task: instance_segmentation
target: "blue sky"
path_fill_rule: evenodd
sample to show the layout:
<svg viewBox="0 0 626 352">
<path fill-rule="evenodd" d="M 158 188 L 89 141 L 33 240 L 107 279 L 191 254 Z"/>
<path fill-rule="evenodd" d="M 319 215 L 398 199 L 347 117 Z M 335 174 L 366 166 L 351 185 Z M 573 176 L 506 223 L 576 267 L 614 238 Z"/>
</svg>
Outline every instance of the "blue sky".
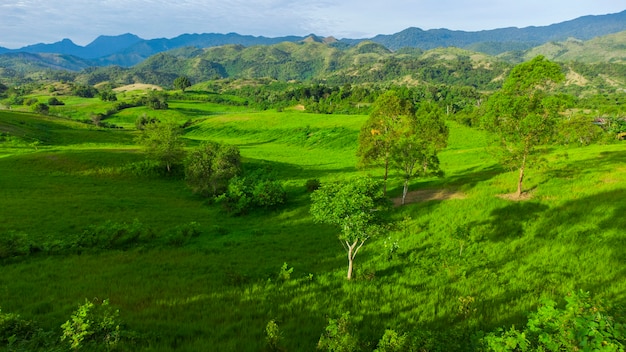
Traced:
<svg viewBox="0 0 626 352">
<path fill-rule="evenodd" d="M 622 0 L 530 0 L 520 1 L 498 0 L 344 0 L 340 1 L 320 0 L 99 0 L 0 0 L 0 47 L 17 48 L 30 44 L 55 42 L 67 37 L 79 45 L 86 45 L 100 35 L 135 34 L 145 39 L 174 37 L 186 33 L 235 33 L 270 37 L 313 34 L 343 38 L 365 38 L 380 34 L 393 34 L 409 27 L 418 27 L 423 29 L 442 28 L 473 31 L 507 27 L 542 26 L 565 21 L 586 15 L 598 15 L 626 11 L 626 3 Z"/>
</svg>

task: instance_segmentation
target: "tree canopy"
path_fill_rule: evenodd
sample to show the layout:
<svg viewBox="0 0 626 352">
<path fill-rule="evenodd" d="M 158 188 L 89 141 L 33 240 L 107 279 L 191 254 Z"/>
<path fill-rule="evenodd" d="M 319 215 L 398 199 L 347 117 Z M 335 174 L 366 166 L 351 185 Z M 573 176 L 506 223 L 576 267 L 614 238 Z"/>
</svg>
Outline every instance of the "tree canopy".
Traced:
<svg viewBox="0 0 626 352">
<path fill-rule="evenodd" d="M 518 65 L 514 67 L 505 81 L 502 88 L 491 96 L 485 105 L 485 114 L 482 121 L 483 127 L 497 135 L 501 162 L 510 168 L 519 170 L 519 176 L 515 195 L 519 198 L 522 192 L 522 184 L 526 166 L 536 155 L 540 154 L 538 147 L 550 140 L 554 133 L 559 111 L 562 103 L 551 95 L 553 86 L 564 79 L 561 67 L 557 64 L 549 61 L 542 56 L 537 56 L 533 60 Z"/>
<path fill-rule="evenodd" d="M 385 166 L 383 191 L 386 195 L 386 184 L 391 157 L 393 143 L 400 133 L 403 117 L 410 116 L 413 114 L 413 107 L 410 101 L 404 99 L 399 96 L 398 92 L 391 90 L 383 94 L 374 102 L 372 112 L 370 116 L 361 129 L 358 139 L 358 146 L 357 155 L 360 166 L 381 165 Z"/>
<path fill-rule="evenodd" d="M 388 199 L 384 196 L 380 181 L 365 177 L 360 177 L 348 181 L 331 183 L 325 183 L 311 195 L 312 203 L 310 211 L 315 222 L 329 224 L 339 227 L 341 232 L 338 236 L 347 252 L 348 260 L 348 267 L 347 278 L 352 279 L 353 263 L 354 259 L 358 252 L 369 238 L 376 235 L 382 230 L 383 212 L 388 204 Z"/>
</svg>

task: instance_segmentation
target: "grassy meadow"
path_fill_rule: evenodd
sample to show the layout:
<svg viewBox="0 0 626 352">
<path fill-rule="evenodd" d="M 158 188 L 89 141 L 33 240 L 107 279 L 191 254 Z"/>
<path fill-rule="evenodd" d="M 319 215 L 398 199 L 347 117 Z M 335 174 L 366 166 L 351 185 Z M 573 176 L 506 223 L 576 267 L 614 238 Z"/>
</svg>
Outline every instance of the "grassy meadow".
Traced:
<svg viewBox="0 0 626 352">
<path fill-rule="evenodd" d="M 553 147 L 543 166 L 529 170 L 525 183 L 529 198 L 518 202 L 500 196 L 514 191 L 517 173 L 502 169 L 488 151 L 484 132 L 451 122 L 448 147 L 440 156 L 444 177 L 412 181 L 410 204 L 393 209 L 395 228 L 385 235 L 368 241 L 355 260 L 356 279 L 346 281 L 347 258 L 333 227 L 312 223 L 305 182 L 316 178 L 324 182 L 365 174 L 382 177 L 382 170 L 356 170 L 357 133 L 368 116 L 311 114 L 303 111 L 254 111 L 244 108 L 189 101 L 172 101 L 164 114 L 141 107 L 126 109 L 106 120 L 124 129 L 105 129 L 79 122 L 94 108 L 68 102 L 63 118 L 39 116 L 24 112 L 0 111 L 0 129 L 5 137 L 0 142 L 0 237 L 13 231 L 26 234 L 34 241 L 52 246 L 95 225 L 139 222 L 155 234 L 155 239 L 130 248 L 86 251 L 40 252 L 1 261 L 0 309 L 37 322 L 42 329 L 60 334 L 60 327 L 85 299 L 108 299 L 120 312 L 123 328 L 137 336 L 121 350 L 156 351 L 260 351 L 266 349 L 265 326 L 274 319 L 282 334 L 281 344 L 287 351 L 313 351 L 328 321 L 348 311 L 363 351 L 372 351 L 387 328 L 406 333 L 423 343 L 425 350 L 472 350 L 473 335 L 512 325 L 521 326 L 544 297 L 563 303 L 564 295 L 582 288 L 615 307 L 626 306 L 626 155 L 623 143 L 579 147 Z M 238 217 L 228 216 L 220 206 L 193 195 L 181 177 L 145 177 L 132 172 L 146 158 L 135 142 L 134 120 L 143 113 L 183 122 L 193 120 L 184 135 L 189 149 L 206 139 L 237 145 L 241 150 L 245 170 L 269 166 L 288 190 L 288 203 L 276 211 L 260 211 Z M 164 236 L 174 228 L 197 221 L 201 234 L 180 246 L 169 245 Z M 392 198 L 401 195 L 401 179 L 394 175 L 388 183 Z M 277 279 L 283 263 L 294 269 L 288 280 Z"/>
</svg>

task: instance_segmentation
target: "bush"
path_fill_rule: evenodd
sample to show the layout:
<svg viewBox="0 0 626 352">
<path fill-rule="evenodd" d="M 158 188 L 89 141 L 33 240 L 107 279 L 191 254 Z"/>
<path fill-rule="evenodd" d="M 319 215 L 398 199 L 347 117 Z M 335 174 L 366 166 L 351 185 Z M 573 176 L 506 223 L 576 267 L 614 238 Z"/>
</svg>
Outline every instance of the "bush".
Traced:
<svg viewBox="0 0 626 352">
<path fill-rule="evenodd" d="M 55 97 L 52 97 L 48 99 L 48 105 L 53 106 L 60 106 L 65 105 L 64 102 L 60 101 L 59 99 Z"/>
<path fill-rule="evenodd" d="M 218 199 L 223 202 L 225 209 L 230 213 L 234 215 L 241 215 L 247 213 L 254 208 L 273 209 L 285 203 L 287 199 L 286 192 L 282 184 L 278 181 L 271 179 L 271 175 L 263 171 L 253 173 L 245 177 L 236 176 L 231 179 L 225 194 L 221 195 Z"/>
<path fill-rule="evenodd" d="M 47 104 L 43 103 L 37 103 L 31 106 L 33 112 L 34 112 L 38 114 L 47 115 L 49 112 L 49 107 Z"/>
<path fill-rule="evenodd" d="M 588 292 L 579 291 L 569 294 L 565 299 L 567 303 L 564 309 L 558 309 L 553 301 L 544 301 L 543 305 L 538 308 L 537 312 L 531 314 L 526 327 L 523 331 L 519 331 L 513 327 L 508 330 L 499 329 L 497 333 L 490 333 L 483 340 L 486 351 L 623 351 L 626 343 L 626 326 L 621 322 L 616 322 L 614 318 L 608 315 L 602 306 L 597 302 L 592 301 Z"/>
<path fill-rule="evenodd" d="M 0 345 L 6 345 L 10 346 L 26 342 L 33 338 L 38 332 L 38 330 L 33 322 L 21 319 L 20 315 L 8 313 L 3 313 L 0 309 Z"/>
<path fill-rule="evenodd" d="M 4 259 L 14 257 L 24 256 L 30 254 L 33 247 L 33 243 L 27 234 L 13 231 L 10 231 L 1 235 L 0 236 L 0 259 Z"/>
<path fill-rule="evenodd" d="M 311 193 L 320 188 L 321 184 L 320 180 L 318 179 L 308 179 L 305 184 L 306 192 Z"/>
<path fill-rule="evenodd" d="M 199 224 L 195 222 L 191 222 L 188 224 L 181 225 L 169 231 L 167 238 L 167 244 L 174 246 L 181 246 L 188 242 L 191 238 L 198 237 L 201 232 L 199 228 Z"/>
<path fill-rule="evenodd" d="M 105 349 L 109 350 L 118 344 L 121 336 L 119 318 L 119 311 L 111 307 L 108 300 L 104 300 L 100 305 L 87 300 L 86 299 L 84 304 L 79 306 L 70 319 L 61 325 L 63 332 L 61 339 L 63 341 L 68 340 L 71 349 L 76 350 L 87 346 L 89 350 Z"/>
<path fill-rule="evenodd" d="M 131 224 L 108 221 L 101 225 L 93 225 L 84 230 L 82 234 L 76 241 L 75 246 L 79 249 L 88 249 L 92 248 L 107 249 L 123 249 L 155 237 L 154 233 L 150 230 L 145 228 L 138 220 L 134 220 Z"/>
<path fill-rule="evenodd" d="M 321 335 L 317 345 L 317 349 L 332 352 L 348 352 L 357 351 L 358 345 L 358 339 L 351 334 L 350 329 L 349 312 L 344 314 L 338 319 L 329 319 L 328 324 L 323 334 Z"/>
</svg>

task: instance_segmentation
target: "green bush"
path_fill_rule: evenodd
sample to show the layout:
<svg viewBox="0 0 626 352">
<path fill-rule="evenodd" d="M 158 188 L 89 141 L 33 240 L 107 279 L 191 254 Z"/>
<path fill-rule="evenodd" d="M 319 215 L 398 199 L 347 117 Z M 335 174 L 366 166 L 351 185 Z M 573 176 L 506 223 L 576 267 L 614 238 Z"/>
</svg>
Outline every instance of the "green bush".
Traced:
<svg viewBox="0 0 626 352">
<path fill-rule="evenodd" d="M 318 179 L 310 179 L 306 181 L 305 186 L 307 192 L 310 193 L 311 193 L 320 188 L 321 184 L 320 180 Z"/>
<path fill-rule="evenodd" d="M 32 339 L 39 331 L 33 322 L 21 319 L 20 315 L 9 313 L 3 313 L 0 309 L 0 345 L 15 346 L 13 345 L 21 344 Z"/>
<path fill-rule="evenodd" d="M 317 349 L 332 352 L 352 352 L 358 350 L 358 339 L 350 332 L 350 321 L 349 312 L 344 314 L 338 319 L 329 319 L 328 324 L 323 334 L 321 335 L 317 345 Z"/>
<path fill-rule="evenodd" d="M 537 312 L 531 314 L 525 329 L 520 331 L 513 327 L 508 330 L 500 329 L 495 333 L 488 334 L 483 340 L 486 350 L 493 351 L 623 351 L 626 343 L 626 326 L 606 313 L 605 309 L 597 302 L 593 302 L 588 292 L 579 291 L 572 293 L 565 297 L 566 305 L 564 309 L 557 308 L 555 302 L 547 300 L 538 308 Z"/>
<path fill-rule="evenodd" d="M 61 325 L 62 333 L 61 341 L 68 341 L 69 347 L 73 350 L 83 349 L 92 351 L 97 350 L 109 350 L 118 344 L 121 336 L 119 318 L 119 311 L 110 306 L 108 300 L 103 300 L 101 304 L 97 304 L 86 299 L 84 304 L 79 306 L 68 321 Z"/>
<path fill-rule="evenodd" d="M 245 177 L 233 177 L 230 181 L 225 194 L 221 195 L 218 199 L 223 202 L 225 209 L 230 213 L 234 215 L 240 215 L 245 214 L 256 208 L 269 209 L 273 209 L 285 203 L 287 199 L 286 191 L 279 181 L 262 178 L 259 174 L 255 174 Z"/>
<path fill-rule="evenodd" d="M 100 225 L 92 225 L 85 229 L 74 245 L 79 249 L 88 249 L 92 248 L 105 249 L 123 249 L 139 243 L 144 242 L 155 237 L 155 235 L 151 230 L 144 227 L 142 223 L 135 219 L 132 224 L 114 222 L 109 220 Z"/>
<path fill-rule="evenodd" d="M 201 232 L 199 228 L 199 224 L 195 222 L 190 222 L 190 223 L 178 226 L 168 232 L 167 236 L 166 236 L 168 244 L 174 246 L 181 246 L 188 242 L 191 238 L 198 237 Z"/>
<path fill-rule="evenodd" d="M 33 243 L 27 234 L 13 231 L 10 231 L 1 235 L 0 236 L 0 259 L 3 259 L 28 255 L 34 247 Z"/>
</svg>

